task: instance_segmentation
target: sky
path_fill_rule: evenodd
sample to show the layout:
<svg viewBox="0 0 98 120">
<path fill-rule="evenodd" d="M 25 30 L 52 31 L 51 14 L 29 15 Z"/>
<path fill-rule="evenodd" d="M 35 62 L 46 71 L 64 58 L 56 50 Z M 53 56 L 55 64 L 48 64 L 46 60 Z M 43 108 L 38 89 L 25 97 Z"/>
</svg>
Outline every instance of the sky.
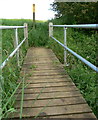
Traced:
<svg viewBox="0 0 98 120">
<path fill-rule="evenodd" d="M 47 20 L 53 18 L 54 18 L 54 12 L 52 10 L 48 10 L 51 8 L 50 4 L 55 0 L 0 0 L 0 18 L 13 19 L 22 19 L 20 18 L 27 19 L 31 19 L 33 18 L 32 5 L 32 4 L 36 4 L 36 14 L 35 16 L 36 20 Z"/>
</svg>

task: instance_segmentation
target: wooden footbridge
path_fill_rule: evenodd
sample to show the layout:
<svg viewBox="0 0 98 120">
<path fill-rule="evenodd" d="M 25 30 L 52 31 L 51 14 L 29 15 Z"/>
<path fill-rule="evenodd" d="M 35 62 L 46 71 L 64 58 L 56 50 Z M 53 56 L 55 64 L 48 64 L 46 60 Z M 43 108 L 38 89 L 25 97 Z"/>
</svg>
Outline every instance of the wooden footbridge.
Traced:
<svg viewBox="0 0 98 120">
<path fill-rule="evenodd" d="M 36 116 L 38 117 L 55 118 L 95 118 L 94 113 L 93 115 L 92 111 L 80 93 L 80 92 L 67 74 L 63 67 L 63 66 L 56 57 L 52 51 L 53 50 L 42 48 L 31 48 L 29 49 L 22 68 L 21 74 L 26 75 L 25 80 L 25 84 L 26 82 L 27 86 L 24 90 L 23 105 L 22 117 L 24 118 L 28 117 L 33 118 Z M 12 114 L 13 117 L 15 118 L 19 118 L 20 114 L 21 94 L 22 89 L 22 85 L 18 90 L 16 96 L 16 102 L 15 107 L 17 110 L 17 112 Z"/>
<path fill-rule="evenodd" d="M 9 118 L 15 120 L 21 118 L 26 120 L 30 120 L 38 118 L 48 118 L 46 119 L 53 118 L 58 118 L 58 119 L 62 118 L 66 118 L 69 120 L 68 118 L 80 118 L 83 120 L 91 120 L 97 120 L 94 114 L 91 109 L 88 105 L 78 89 L 68 75 L 63 67 L 63 64 L 61 64 L 51 49 L 48 49 L 41 47 L 36 48 L 32 47 L 33 48 L 29 48 L 22 67 L 20 75 L 21 75 L 21 79 L 18 80 L 18 84 L 22 81 L 23 84 L 18 88 L 16 93 L 15 94 L 16 99 L 15 106 L 16 112 L 13 113 L 9 115 Z M 1 67 L 3 68 L 4 63 Z"/>
</svg>

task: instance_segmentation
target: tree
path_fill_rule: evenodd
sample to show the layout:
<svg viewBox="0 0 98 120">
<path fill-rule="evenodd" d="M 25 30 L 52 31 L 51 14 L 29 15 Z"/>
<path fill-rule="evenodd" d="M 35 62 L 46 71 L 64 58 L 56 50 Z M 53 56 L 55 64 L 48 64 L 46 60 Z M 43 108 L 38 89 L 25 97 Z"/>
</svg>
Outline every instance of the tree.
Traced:
<svg viewBox="0 0 98 120">
<path fill-rule="evenodd" d="M 76 23 L 81 24 L 86 23 L 84 24 L 89 23 L 96 23 L 97 13 L 97 6 L 98 2 L 86 2 L 88 3 L 84 2 L 54 2 L 52 5 L 53 12 L 54 11 L 58 12 L 55 14 L 56 18 L 61 18 L 66 22 L 64 23 L 71 24 Z"/>
</svg>

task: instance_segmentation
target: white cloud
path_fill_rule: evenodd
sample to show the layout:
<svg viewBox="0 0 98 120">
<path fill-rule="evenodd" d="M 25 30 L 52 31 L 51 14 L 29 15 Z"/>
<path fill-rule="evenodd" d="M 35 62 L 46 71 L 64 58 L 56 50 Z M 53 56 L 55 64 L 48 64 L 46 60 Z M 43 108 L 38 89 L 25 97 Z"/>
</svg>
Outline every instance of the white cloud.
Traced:
<svg viewBox="0 0 98 120">
<path fill-rule="evenodd" d="M 39 20 L 46 20 L 51 18 L 54 17 L 54 12 L 50 10 L 49 11 L 50 6 L 50 2 L 51 3 L 55 0 L 35 0 L 37 1 L 33 0 L 1 0 L 0 3 L 0 18 L 14 18 L 12 19 L 16 18 L 20 18 L 31 19 L 33 18 L 32 8 L 32 4 L 34 4 L 35 2 L 36 6 L 36 19 Z"/>
</svg>

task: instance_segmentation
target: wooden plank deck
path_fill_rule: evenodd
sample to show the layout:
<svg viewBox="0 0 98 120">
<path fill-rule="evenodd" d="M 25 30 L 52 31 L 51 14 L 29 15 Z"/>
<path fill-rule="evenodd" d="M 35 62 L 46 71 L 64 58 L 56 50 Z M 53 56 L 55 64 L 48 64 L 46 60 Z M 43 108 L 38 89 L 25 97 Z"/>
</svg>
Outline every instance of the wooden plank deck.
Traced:
<svg viewBox="0 0 98 120">
<path fill-rule="evenodd" d="M 27 118 L 33 118 L 36 116 L 43 118 L 89 118 L 95 119 L 96 118 L 92 111 L 80 93 L 80 92 L 72 81 L 71 79 L 66 73 L 63 67 L 63 66 L 56 57 L 52 51 L 52 50 L 44 48 L 30 48 L 27 53 L 21 72 L 21 75 L 24 75 L 25 72 L 25 84 L 28 84 L 26 88 L 24 89 L 24 93 L 23 110 L 22 117 Z M 19 118 L 20 114 L 21 94 L 22 85 L 20 87 L 15 95 L 16 96 L 17 96 L 16 100 L 15 107 L 17 110 L 17 112 L 12 114 L 10 117 L 14 118 Z"/>
</svg>

